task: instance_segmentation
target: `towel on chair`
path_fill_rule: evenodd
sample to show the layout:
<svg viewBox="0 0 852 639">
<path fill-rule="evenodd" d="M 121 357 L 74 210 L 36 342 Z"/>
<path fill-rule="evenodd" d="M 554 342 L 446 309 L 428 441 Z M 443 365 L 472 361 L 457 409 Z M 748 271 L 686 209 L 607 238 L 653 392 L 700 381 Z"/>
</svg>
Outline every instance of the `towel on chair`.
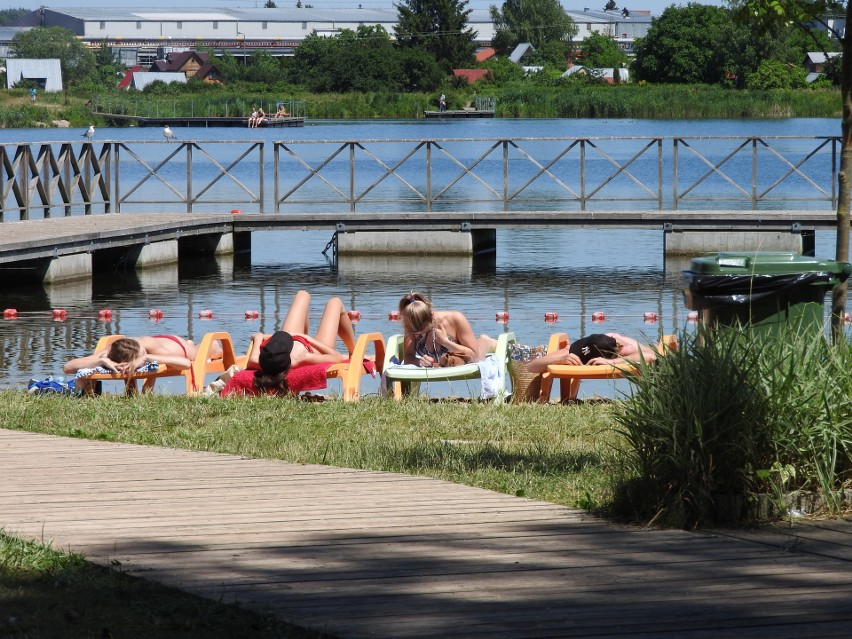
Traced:
<svg viewBox="0 0 852 639">
<path fill-rule="evenodd" d="M 83 368 L 78 370 L 75 375 L 75 379 L 80 378 L 89 377 L 95 374 L 115 374 L 115 372 L 104 367 L 98 366 L 99 367 L 87 368 Z M 156 372 L 159 368 L 159 364 L 156 362 L 148 362 L 137 368 L 134 372 L 138 374 L 143 374 L 152 372 Z"/>
<path fill-rule="evenodd" d="M 481 381 L 481 385 L 480 400 L 486 400 L 491 399 L 504 391 L 505 386 L 504 373 L 495 354 L 489 353 L 485 359 L 477 363 L 480 369 Z"/>
</svg>

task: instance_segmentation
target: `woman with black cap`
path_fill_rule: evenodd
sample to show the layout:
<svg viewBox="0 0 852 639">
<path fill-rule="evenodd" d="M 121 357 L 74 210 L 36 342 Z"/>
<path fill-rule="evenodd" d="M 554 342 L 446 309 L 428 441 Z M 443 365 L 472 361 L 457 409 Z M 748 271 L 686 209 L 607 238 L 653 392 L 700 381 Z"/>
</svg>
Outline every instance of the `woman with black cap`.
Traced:
<svg viewBox="0 0 852 639">
<path fill-rule="evenodd" d="M 348 352 L 354 350 L 356 339 L 354 329 L 342 301 L 337 297 L 330 298 L 325 306 L 318 329 L 313 337 L 309 333 L 309 316 L 310 294 L 304 290 L 297 292 L 285 318 L 282 329 L 269 336 L 259 332 L 253 335 L 246 371 L 242 371 L 234 375 L 222 391 L 222 395 L 237 394 L 271 394 L 286 395 L 292 391 L 313 390 L 317 388 L 306 388 L 299 378 L 298 372 L 313 364 L 332 364 L 344 361 L 349 356 L 336 351 L 337 337 L 342 340 Z M 321 383 L 320 389 L 325 387 L 325 373 L 323 369 Z"/>
</svg>

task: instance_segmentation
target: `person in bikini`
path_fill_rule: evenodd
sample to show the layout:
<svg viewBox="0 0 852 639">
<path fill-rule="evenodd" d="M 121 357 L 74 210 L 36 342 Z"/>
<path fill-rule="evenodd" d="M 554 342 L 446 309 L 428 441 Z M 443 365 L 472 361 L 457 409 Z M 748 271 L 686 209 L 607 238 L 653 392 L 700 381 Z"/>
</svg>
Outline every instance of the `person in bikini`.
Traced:
<svg viewBox="0 0 852 639">
<path fill-rule="evenodd" d="M 482 361 L 488 353 L 493 351 L 496 346 L 496 340 L 487 335 L 481 335 L 477 338 L 464 314 L 455 310 L 440 311 L 433 308 L 431 302 L 418 292 L 412 292 L 401 299 L 398 307 L 404 330 L 403 354 L 405 364 L 412 364 L 422 367 L 436 367 Z"/>
<path fill-rule="evenodd" d="M 129 376 L 140 367 L 152 361 L 179 370 L 190 369 L 199 349 L 193 341 L 176 335 L 156 335 L 129 338 L 125 337 L 116 340 L 110 344 L 109 348 L 94 354 L 73 359 L 64 364 L 64 373 L 73 374 L 82 369 L 99 367 L 115 373 Z M 147 377 L 143 385 L 143 392 L 153 391 L 156 377 Z M 210 353 L 211 360 L 222 356 L 221 344 L 214 343 Z M 127 389 L 128 393 L 134 392 L 136 384 L 128 384 Z"/>
<path fill-rule="evenodd" d="M 326 302 L 315 336 L 309 334 L 309 308 L 311 297 L 307 291 L 301 289 L 296 294 L 286 316 L 281 330 L 271 335 L 256 333 L 252 335 L 247 369 L 236 374 L 229 380 L 222 391 L 221 395 L 287 395 L 291 393 L 291 382 L 299 370 L 314 364 L 332 364 L 345 361 L 349 356 L 336 350 L 338 337 L 344 344 L 348 353 L 354 350 L 356 341 L 354 329 L 343 302 L 337 297 L 333 297 Z"/>
<path fill-rule="evenodd" d="M 643 362 L 650 363 L 657 359 L 657 352 L 650 346 L 641 344 L 635 339 L 615 333 L 606 334 L 592 334 L 577 340 L 566 347 L 544 356 L 530 361 L 528 365 L 528 371 L 535 373 L 545 372 L 550 364 L 580 365 L 612 365 Z"/>
</svg>

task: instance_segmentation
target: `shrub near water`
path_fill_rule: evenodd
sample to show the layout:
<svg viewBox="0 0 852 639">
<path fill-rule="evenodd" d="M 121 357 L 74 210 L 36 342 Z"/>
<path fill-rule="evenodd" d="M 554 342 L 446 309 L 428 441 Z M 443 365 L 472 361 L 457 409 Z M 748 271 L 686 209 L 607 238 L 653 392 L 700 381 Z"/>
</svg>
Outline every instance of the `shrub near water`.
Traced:
<svg viewBox="0 0 852 639">
<path fill-rule="evenodd" d="M 679 527 L 691 527 L 728 519 L 725 504 L 743 499 L 752 509 L 733 516 L 754 516 L 757 493 L 780 495 L 795 490 L 815 491 L 822 497 L 826 510 L 837 513 L 841 507 L 841 491 L 852 479 L 852 382 L 849 375 L 852 358 L 848 346 L 829 347 L 821 335 L 811 337 L 785 330 L 781 335 L 756 335 L 746 331 L 727 330 L 712 334 L 703 331 L 683 337 L 681 350 L 669 354 L 634 380 L 636 390 L 632 399 L 617 406 L 615 417 L 629 443 L 628 456 L 636 477 L 620 486 L 612 510 L 619 517 Z"/>
</svg>

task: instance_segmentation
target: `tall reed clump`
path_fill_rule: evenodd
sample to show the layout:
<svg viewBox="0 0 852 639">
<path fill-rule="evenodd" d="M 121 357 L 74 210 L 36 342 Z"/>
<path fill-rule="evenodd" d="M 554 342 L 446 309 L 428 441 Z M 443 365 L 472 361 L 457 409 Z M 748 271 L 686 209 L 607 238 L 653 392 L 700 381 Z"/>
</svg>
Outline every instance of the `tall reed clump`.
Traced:
<svg viewBox="0 0 852 639">
<path fill-rule="evenodd" d="M 629 400 L 617 406 L 614 417 L 629 444 L 624 454 L 633 477 L 618 486 L 612 507 L 613 516 L 674 527 L 687 528 L 759 516 L 760 495 L 769 495 L 780 508 L 791 508 L 789 496 L 799 490 L 817 494 L 822 508 L 836 514 L 842 507 L 843 490 L 852 480 L 852 380 L 848 374 L 852 360 L 848 346 L 829 347 L 821 334 L 816 336 L 783 329 L 773 333 L 731 329 L 714 331 L 704 329 L 682 337 L 680 350 L 667 354 L 634 379 L 634 393 Z"/>
</svg>

